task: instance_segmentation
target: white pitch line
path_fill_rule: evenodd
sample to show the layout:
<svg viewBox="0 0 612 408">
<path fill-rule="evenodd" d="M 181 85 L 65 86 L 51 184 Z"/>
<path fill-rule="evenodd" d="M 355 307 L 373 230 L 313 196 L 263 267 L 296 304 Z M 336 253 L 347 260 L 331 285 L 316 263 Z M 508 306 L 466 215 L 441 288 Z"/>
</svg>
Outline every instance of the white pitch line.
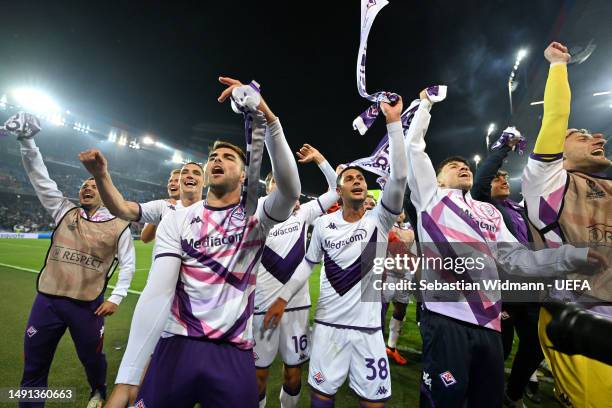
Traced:
<svg viewBox="0 0 612 408">
<path fill-rule="evenodd" d="M 2 263 L 0 263 L 0 266 L 2 266 L 10 268 L 27 272 L 34 273 L 38 274 L 41 271 L 33 269 L 27 268 L 26 268 L 19 266 Z M 128 288 L 127 292 L 132 294 L 141 295 L 142 293 L 141 291 L 137 291 L 129 289 Z M 107 287 L 113 289 L 116 287 L 112 285 L 108 285 Z"/>
</svg>

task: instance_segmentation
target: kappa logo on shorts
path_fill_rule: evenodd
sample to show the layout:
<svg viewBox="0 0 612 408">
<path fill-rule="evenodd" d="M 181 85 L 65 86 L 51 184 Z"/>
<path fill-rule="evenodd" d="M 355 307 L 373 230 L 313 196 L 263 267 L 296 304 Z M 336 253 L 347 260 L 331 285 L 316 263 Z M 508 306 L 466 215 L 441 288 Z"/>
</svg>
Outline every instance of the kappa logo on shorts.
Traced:
<svg viewBox="0 0 612 408">
<path fill-rule="evenodd" d="M 134 408 L 146 408 L 146 406 L 143 400 L 144 399 L 141 399 L 139 400 L 135 403 Z"/>
<path fill-rule="evenodd" d="M 432 381 L 430 377 L 429 373 L 423 371 L 422 378 L 423 382 L 429 389 L 431 392 L 431 383 Z"/>
<path fill-rule="evenodd" d="M 37 332 L 37 331 L 34 326 L 30 326 L 27 330 L 26 332 L 28 336 L 28 337 L 32 338 Z"/>
<path fill-rule="evenodd" d="M 299 361 L 306 359 L 307 357 L 305 353 L 300 353 L 298 360 Z"/>
<path fill-rule="evenodd" d="M 320 371 L 316 373 L 313 376 L 314 381 L 319 385 L 324 382 L 325 382 L 325 379 L 322 373 Z"/>
<path fill-rule="evenodd" d="M 450 371 L 446 371 L 446 372 L 440 374 L 440 378 L 441 378 L 445 386 L 448 387 L 457 383 L 456 379 L 454 377 Z"/>
<path fill-rule="evenodd" d="M 388 392 L 388 388 L 387 390 L 385 386 L 380 386 L 377 391 L 376 395 L 383 395 L 383 396 L 387 394 Z"/>
</svg>

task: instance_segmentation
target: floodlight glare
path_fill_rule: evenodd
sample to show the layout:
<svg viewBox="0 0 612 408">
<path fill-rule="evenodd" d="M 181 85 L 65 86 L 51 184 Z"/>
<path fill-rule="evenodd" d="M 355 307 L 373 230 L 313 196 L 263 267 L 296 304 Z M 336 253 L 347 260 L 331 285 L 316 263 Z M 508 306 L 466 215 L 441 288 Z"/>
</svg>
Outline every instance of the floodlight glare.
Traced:
<svg viewBox="0 0 612 408">
<path fill-rule="evenodd" d="M 143 144 L 147 145 L 151 145 L 155 144 L 155 142 L 151 137 L 147 135 L 148 136 L 144 136 L 142 140 Z"/>
<path fill-rule="evenodd" d="M 12 93 L 17 103 L 25 109 L 35 114 L 43 114 L 50 115 L 60 111 L 59 105 L 50 97 L 41 91 L 31 88 L 17 88 Z"/>
<path fill-rule="evenodd" d="M 496 127 L 497 126 L 493 123 L 491 123 L 488 128 L 487 133 L 489 135 L 490 135 L 495 131 Z"/>
<path fill-rule="evenodd" d="M 526 49 L 522 49 L 518 51 L 517 56 L 517 61 L 519 61 L 519 62 L 526 57 L 527 53 L 527 51 Z"/>
<path fill-rule="evenodd" d="M 183 163 L 183 158 L 180 152 L 179 151 L 175 151 L 172 158 L 172 162 L 175 163 Z"/>
</svg>

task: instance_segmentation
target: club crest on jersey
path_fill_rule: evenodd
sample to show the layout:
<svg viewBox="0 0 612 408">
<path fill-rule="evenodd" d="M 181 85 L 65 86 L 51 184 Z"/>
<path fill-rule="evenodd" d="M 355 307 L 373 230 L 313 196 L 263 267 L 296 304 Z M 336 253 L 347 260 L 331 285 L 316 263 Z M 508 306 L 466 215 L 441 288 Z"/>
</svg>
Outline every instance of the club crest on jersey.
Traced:
<svg viewBox="0 0 612 408">
<path fill-rule="evenodd" d="M 322 373 L 320 371 L 316 373 L 313 376 L 314 381 L 319 385 L 324 382 L 325 382 L 325 379 Z"/>
<path fill-rule="evenodd" d="M 440 377 L 443 383 L 446 387 L 448 387 L 457 383 L 456 379 L 454 377 L 450 371 L 447 371 L 440 374 Z"/>
<path fill-rule="evenodd" d="M 26 332 L 29 338 L 32 338 L 37 332 L 37 331 L 34 326 L 30 326 L 27 330 Z"/>
<path fill-rule="evenodd" d="M 246 215 L 243 207 L 239 205 L 233 211 L 232 209 L 231 218 L 238 221 L 244 221 L 246 217 Z"/>
</svg>

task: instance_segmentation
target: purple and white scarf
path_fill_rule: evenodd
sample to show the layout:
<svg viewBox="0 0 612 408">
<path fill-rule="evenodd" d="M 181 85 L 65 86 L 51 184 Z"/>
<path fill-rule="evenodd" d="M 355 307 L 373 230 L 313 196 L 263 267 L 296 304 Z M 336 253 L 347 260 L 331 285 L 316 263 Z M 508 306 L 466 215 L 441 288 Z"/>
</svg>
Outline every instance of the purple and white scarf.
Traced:
<svg viewBox="0 0 612 408">
<path fill-rule="evenodd" d="M 19 112 L 9 118 L 0 129 L 0 134 L 4 136 L 10 135 L 15 136 L 19 139 L 24 138 L 30 138 L 39 133 L 42 128 L 38 119 L 35 115 L 23 112 Z"/>
<path fill-rule="evenodd" d="M 366 90 L 366 78 L 365 74 L 366 68 L 367 41 L 371 27 L 379 11 L 388 4 L 388 0 L 361 0 L 361 20 L 360 43 L 358 55 L 356 71 L 357 75 L 357 87 L 360 95 L 373 103 L 370 107 L 356 118 L 353 122 L 353 128 L 361 134 L 365 134 L 380 113 L 380 102 L 393 103 L 399 99 L 399 95 L 390 92 L 380 91 L 370 95 Z"/>
<path fill-rule="evenodd" d="M 390 173 L 389 142 L 388 133 L 385 134 L 371 155 L 367 157 L 356 160 L 347 165 L 358 166 L 379 176 L 377 182 L 383 190 Z M 404 139 L 406 142 L 407 132 L 411 124 L 413 118 L 420 105 L 420 99 L 413 100 L 408 108 L 402 113 L 400 118 L 404 132 Z M 443 85 L 438 85 L 427 88 L 426 92 L 429 100 L 433 103 L 439 102 L 445 99 L 447 91 L 447 87 Z"/>
<path fill-rule="evenodd" d="M 506 128 L 502 133 L 499 139 L 491 146 L 491 150 L 496 150 L 506 145 L 511 141 L 518 140 L 518 143 L 512 148 L 518 150 L 519 155 L 523 155 L 526 148 L 526 138 L 522 135 L 520 131 L 515 128 L 516 127 L 511 126 Z"/>
<path fill-rule="evenodd" d="M 251 81 L 251 83 L 234 89 L 231 98 L 231 106 L 235 113 L 243 114 L 245 126 L 246 155 L 245 166 L 245 178 L 242 191 L 240 204 L 245 210 L 247 216 L 254 214 L 257 208 L 258 194 L 258 185 L 265 141 L 265 136 L 261 136 L 253 137 L 253 119 L 254 115 L 261 115 L 257 108 L 261 100 L 259 84 L 255 81 Z"/>
</svg>

